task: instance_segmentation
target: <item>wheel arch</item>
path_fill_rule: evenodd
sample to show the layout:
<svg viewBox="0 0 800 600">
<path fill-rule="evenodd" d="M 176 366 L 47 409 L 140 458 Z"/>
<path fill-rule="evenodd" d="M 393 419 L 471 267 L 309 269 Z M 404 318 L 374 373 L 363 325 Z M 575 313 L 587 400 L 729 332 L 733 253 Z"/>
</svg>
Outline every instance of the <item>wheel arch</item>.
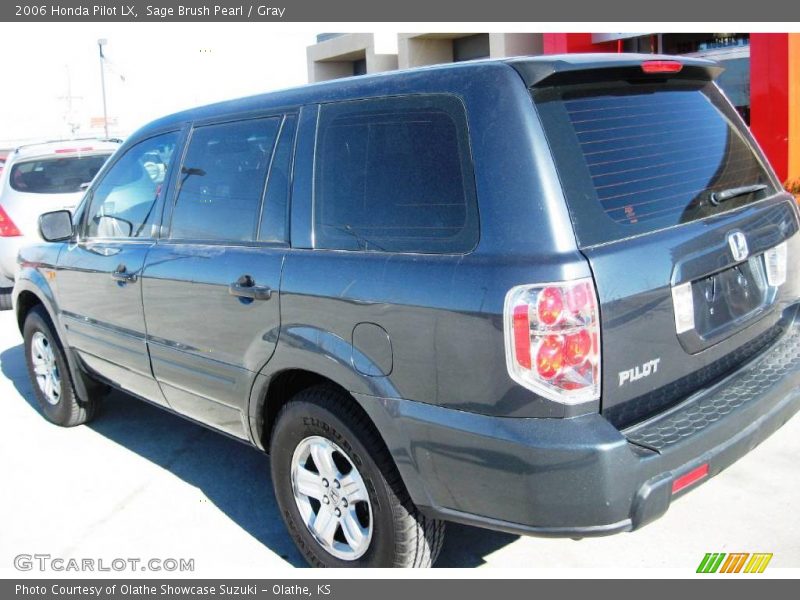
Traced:
<svg viewBox="0 0 800 600">
<path fill-rule="evenodd" d="M 80 401 L 84 403 L 89 403 L 90 399 L 86 377 L 77 354 L 68 344 L 65 330 L 58 316 L 57 307 L 53 292 L 47 281 L 37 269 L 24 269 L 21 277 L 16 280 L 13 294 L 15 315 L 20 332 L 23 332 L 25 320 L 30 311 L 38 306 L 42 306 L 54 328 L 65 354 L 70 373 L 74 391 Z"/>
<path fill-rule="evenodd" d="M 347 385 L 340 379 L 305 368 L 295 367 L 287 367 L 273 372 L 268 376 L 261 374 L 255 388 L 255 394 L 251 397 L 250 424 L 253 438 L 259 447 L 268 451 L 272 433 L 277 416 L 283 406 L 299 393 L 313 387 L 326 386 L 338 391 L 350 401 L 361 408 L 369 418 L 369 414 L 349 390 Z M 378 425 L 370 418 L 377 430 Z"/>
<path fill-rule="evenodd" d="M 60 321 L 56 317 L 55 297 L 52 289 L 45 278 L 38 271 L 32 270 L 23 277 L 19 277 L 16 282 L 13 294 L 13 302 L 18 328 L 22 332 L 27 315 L 33 307 L 39 305 L 43 306 L 63 343 L 65 337 Z"/>
<path fill-rule="evenodd" d="M 282 407 L 303 390 L 322 385 L 336 389 L 365 415 L 367 419 L 374 427 L 381 442 L 386 449 L 406 488 L 415 504 L 424 510 L 426 506 L 431 506 L 430 496 L 417 468 L 413 463 L 407 450 L 409 443 L 408 437 L 396 424 L 389 411 L 379 397 L 355 393 L 334 378 L 306 368 L 287 367 L 273 372 L 269 377 L 260 373 L 261 382 L 254 387 L 255 392 L 251 399 L 250 419 L 251 437 L 256 446 L 268 452 L 275 421 Z"/>
</svg>

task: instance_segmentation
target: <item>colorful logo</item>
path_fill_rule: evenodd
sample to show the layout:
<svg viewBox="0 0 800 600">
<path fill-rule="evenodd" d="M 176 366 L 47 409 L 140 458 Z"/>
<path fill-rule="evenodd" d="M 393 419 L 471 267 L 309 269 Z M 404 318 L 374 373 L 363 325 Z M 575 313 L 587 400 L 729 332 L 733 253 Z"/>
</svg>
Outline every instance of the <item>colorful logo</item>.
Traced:
<svg viewBox="0 0 800 600">
<path fill-rule="evenodd" d="M 763 573 L 773 557 L 773 553 L 706 553 L 697 569 L 696 573 Z"/>
</svg>

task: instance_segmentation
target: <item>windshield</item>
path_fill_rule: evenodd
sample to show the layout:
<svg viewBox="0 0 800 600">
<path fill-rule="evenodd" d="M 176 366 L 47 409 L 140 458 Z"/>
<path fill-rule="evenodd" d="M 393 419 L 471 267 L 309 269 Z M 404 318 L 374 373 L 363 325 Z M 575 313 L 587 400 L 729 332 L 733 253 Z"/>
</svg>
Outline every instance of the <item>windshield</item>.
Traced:
<svg viewBox="0 0 800 600">
<path fill-rule="evenodd" d="M 50 194 L 75 193 L 81 191 L 81 186 L 91 181 L 106 161 L 110 154 L 87 156 L 56 157 L 18 162 L 12 166 L 9 176 L 9 181 L 12 188 L 17 191 L 27 193 Z"/>
<path fill-rule="evenodd" d="M 560 170 L 571 213 L 581 245 L 593 245 L 689 222 L 738 207 L 765 197 L 775 191 L 768 173 L 743 132 L 733 109 L 711 82 L 664 81 L 656 83 L 609 82 L 605 84 L 577 85 L 535 89 L 533 96 L 543 120 L 549 141 Z"/>
</svg>

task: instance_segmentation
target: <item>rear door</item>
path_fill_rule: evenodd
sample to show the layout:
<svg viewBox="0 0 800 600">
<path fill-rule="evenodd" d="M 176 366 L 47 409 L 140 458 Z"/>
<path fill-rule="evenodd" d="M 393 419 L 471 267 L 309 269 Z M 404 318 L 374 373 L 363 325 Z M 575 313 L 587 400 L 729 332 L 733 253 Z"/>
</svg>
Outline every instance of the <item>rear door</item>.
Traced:
<svg viewBox="0 0 800 600">
<path fill-rule="evenodd" d="M 531 90 L 560 171 L 578 242 L 593 271 L 601 305 L 603 360 L 602 412 L 619 427 L 629 425 L 667 407 L 732 370 L 777 338 L 785 322 L 784 310 L 798 298 L 797 270 L 785 271 L 798 252 L 798 214 L 791 198 L 785 195 L 734 109 L 712 82 L 693 69 L 689 74 L 645 73 L 638 67 L 613 71 L 606 80 L 596 72 L 585 83 L 574 80 L 553 85 L 541 84 Z"/>
<path fill-rule="evenodd" d="M 143 289 L 150 353 L 154 374 L 173 409 L 239 437 L 247 437 L 243 417 L 255 373 L 268 361 L 275 347 L 280 326 L 279 293 L 281 270 L 287 246 L 287 206 L 295 124 L 295 115 L 278 115 L 255 119 L 194 127 L 179 175 L 168 233 L 150 252 L 144 274 Z"/>
<path fill-rule="evenodd" d="M 67 333 L 69 345 L 76 349 L 92 369 L 124 388 L 153 401 L 163 401 L 162 396 L 152 377 L 146 344 L 141 285 L 142 270 L 147 253 L 153 244 L 170 165 L 180 132 L 170 132 L 147 139 L 127 150 L 110 168 L 93 188 L 84 208 L 78 241 L 65 247 L 61 253 L 55 282 L 59 307 Z"/>
</svg>

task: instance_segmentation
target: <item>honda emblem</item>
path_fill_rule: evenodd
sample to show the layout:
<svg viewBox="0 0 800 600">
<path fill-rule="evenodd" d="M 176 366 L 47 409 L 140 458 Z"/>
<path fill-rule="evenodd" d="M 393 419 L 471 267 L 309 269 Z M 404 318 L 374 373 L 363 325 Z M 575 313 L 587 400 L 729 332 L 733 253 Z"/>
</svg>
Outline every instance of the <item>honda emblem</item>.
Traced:
<svg viewBox="0 0 800 600">
<path fill-rule="evenodd" d="M 727 238 L 731 251 L 733 257 L 735 261 L 740 262 L 746 260 L 749 254 L 749 251 L 746 236 L 740 231 L 735 231 L 728 234 Z"/>
</svg>

